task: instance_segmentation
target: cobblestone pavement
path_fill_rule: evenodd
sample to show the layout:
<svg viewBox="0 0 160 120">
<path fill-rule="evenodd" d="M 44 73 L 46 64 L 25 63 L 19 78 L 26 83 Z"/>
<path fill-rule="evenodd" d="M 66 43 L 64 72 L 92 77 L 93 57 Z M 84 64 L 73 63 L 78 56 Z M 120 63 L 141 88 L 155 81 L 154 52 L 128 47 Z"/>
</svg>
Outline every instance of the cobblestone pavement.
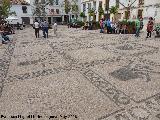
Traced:
<svg viewBox="0 0 160 120">
<path fill-rule="evenodd" d="M 0 46 L 0 73 L 1 77 L 0 82 L 0 118 L 7 120 L 50 120 L 76 120 L 160 120 L 160 49 L 160 39 L 157 38 L 145 39 L 144 32 L 138 40 L 134 35 L 114 35 L 100 34 L 99 31 L 83 31 L 79 29 L 69 29 L 63 26 L 59 26 L 58 32 L 58 36 L 54 35 L 51 29 L 49 39 L 40 38 L 36 39 L 34 36 L 34 30 L 30 28 L 18 32 L 14 37 L 14 42 L 11 44 Z"/>
</svg>

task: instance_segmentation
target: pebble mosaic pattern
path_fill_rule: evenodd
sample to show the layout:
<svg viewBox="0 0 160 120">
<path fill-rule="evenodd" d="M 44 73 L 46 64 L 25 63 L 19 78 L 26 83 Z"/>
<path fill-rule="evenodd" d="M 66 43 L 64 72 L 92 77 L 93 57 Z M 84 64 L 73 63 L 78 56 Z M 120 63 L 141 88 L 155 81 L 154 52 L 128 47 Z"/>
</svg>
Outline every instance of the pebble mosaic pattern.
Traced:
<svg viewBox="0 0 160 120">
<path fill-rule="evenodd" d="M 69 115 L 71 120 L 160 120 L 160 84 L 159 80 L 160 76 L 160 62 L 156 60 L 159 59 L 159 49 L 160 45 L 159 40 L 153 38 L 146 40 L 143 32 L 141 37 L 137 40 L 133 35 L 113 35 L 101 34 L 96 31 L 83 31 L 79 29 L 69 29 L 60 25 L 57 38 L 50 30 L 51 35 L 49 39 L 45 39 L 41 38 L 35 39 L 33 34 L 29 28 L 26 29 L 17 34 L 13 43 L 9 44 L 4 48 L 4 52 L 0 61 L 0 74 L 2 79 L 0 81 L 0 97 L 1 101 L 0 108 L 0 114 L 4 114 L 10 108 L 4 106 L 9 100 L 12 95 L 9 91 L 15 87 L 19 86 L 20 91 L 13 93 L 16 96 L 20 95 L 19 104 L 22 103 L 29 107 L 24 109 L 28 111 L 25 113 L 21 111 L 22 115 L 28 113 L 37 115 L 42 114 L 46 116 L 52 112 L 56 113 L 61 117 L 56 119 L 61 119 L 63 113 L 67 116 Z M 73 92 L 74 90 L 82 87 L 85 85 L 92 87 L 90 91 L 86 88 L 89 93 L 82 98 L 83 94 Z M 98 100 L 93 106 L 92 104 L 93 109 L 87 107 L 88 101 L 85 102 L 78 107 L 75 100 L 83 99 L 77 103 L 80 104 L 85 99 Z M 33 86 L 24 92 L 23 96 L 23 87 L 21 88 L 21 84 L 24 85 L 28 82 L 32 85 L 33 81 Z M 101 103 L 108 105 L 115 106 L 107 109 L 102 106 L 97 114 L 96 110 Z M 68 95 L 72 93 L 71 98 L 67 98 L 69 101 L 65 100 L 63 94 Z M 63 89 L 56 89 L 52 92 L 52 88 L 58 88 L 58 84 L 61 84 L 60 88 L 64 85 Z M 76 72 L 77 78 L 69 75 Z M 79 78 L 85 80 L 85 82 L 77 81 Z M 17 111 L 21 109 L 17 102 Z M 58 96 L 51 100 L 51 95 Z M 45 108 L 42 109 L 43 103 L 45 103 Z M 78 97 L 72 101 L 73 96 Z M 63 82 L 67 80 L 69 81 L 65 84 Z M 108 102 L 103 101 L 105 97 Z M 79 82 L 79 84 L 74 84 L 74 82 Z M 99 99 L 94 97 L 99 95 Z M 53 101 L 58 104 L 53 105 Z M 70 109 L 66 106 L 71 106 L 71 109 Z M 47 120 L 47 118 L 43 118 L 42 120 Z M 92 90 L 97 92 L 93 93 L 92 94 Z M 63 96 L 59 98 L 59 94 Z M 69 109 L 69 113 L 65 112 Z M 53 76 L 54 80 L 51 79 Z M 68 89 L 69 93 L 66 92 Z M 57 84 L 52 83 L 57 82 Z M 36 87 L 34 88 L 34 83 Z M 40 87 L 42 83 L 42 88 Z M 82 85 L 81 87 L 77 86 Z"/>
</svg>

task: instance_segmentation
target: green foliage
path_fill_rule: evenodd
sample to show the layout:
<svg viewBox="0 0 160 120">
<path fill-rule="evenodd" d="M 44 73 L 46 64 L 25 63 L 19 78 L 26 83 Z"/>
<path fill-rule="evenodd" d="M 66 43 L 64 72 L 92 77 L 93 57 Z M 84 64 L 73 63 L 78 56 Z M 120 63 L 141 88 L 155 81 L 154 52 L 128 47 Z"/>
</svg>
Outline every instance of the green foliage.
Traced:
<svg viewBox="0 0 160 120">
<path fill-rule="evenodd" d="M 128 21 L 126 20 L 122 20 L 120 23 L 123 25 L 128 25 Z"/>
<path fill-rule="evenodd" d="M 4 16 L 3 17 L 5 18 L 8 17 L 10 11 L 11 3 L 10 5 L 10 0 L 2 0 L 2 5 L 0 9 L 0 17 Z"/>
<path fill-rule="evenodd" d="M 110 9 L 110 13 L 116 15 L 114 14 L 118 13 L 118 7 L 116 6 L 112 6 Z"/>
<path fill-rule="evenodd" d="M 54 0 L 48 0 L 48 4 L 51 5 L 55 4 L 54 3 Z"/>
<path fill-rule="evenodd" d="M 128 25 L 131 26 L 133 26 L 134 28 L 135 24 L 135 21 L 128 21 Z"/>
<path fill-rule="evenodd" d="M 88 13 L 89 13 L 89 16 L 94 16 L 95 15 L 95 11 L 92 7 L 92 9 L 90 9 Z"/>
<path fill-rule="evenodd" d="M 81 12 L 80 15 L 80 17 L 85 18 L 86 17 L 84 12 Z"/>
<path fill-rule="evenodd" d="M 104 15 L 104 11 L 102 7 L 103 6 L 99 6 L 98 11 L 99 12 L 99 16 Z"/>
<path fill-rule="evenodd" d="M 71 8 L 71 4 L 68 0 L 64 0 L 64 9 L 66 14 L 68 14 L 70 12 Z"/>
<path fill-rule="evenodd" d="M 135 21 L 131 21 L 123 20 L 118 23 L 122 26 L 125 25 L 127 26 L 128 33 L 131 34 L 135 33 Z"/>
<path fill-rule="evenodd" d="M 76 21 L 77 25 L 82 26 L 84 26 L 85 23 L 81 21 Z"/>
<path fill-rule="evenodd" d="M 122 25 L 134 26 L 133 27 L 135 26 L 135 21 L 121 20 L 123 21 L 118 22 Z"/>
<path fill-rule="evenodd" d="M 79 10 L 78 9 L 78 5 L 75 3 L 76 4 L 72 5 L 72 11 L 73 13 L 77 13 Z"/>
<path fill-rule="evenodd" d="M 46 0 L 45 3 L 40 1 L 41 0 L 35 0 L 34 6 L 35 6 L 34 10 L 33 15 L 36 15 L 40 17 L 42 16 L 45 17 L 46 16 L 45 7 L 48 5 L 53 5 L 55 1 L 53 0 Z"/>
</svg>

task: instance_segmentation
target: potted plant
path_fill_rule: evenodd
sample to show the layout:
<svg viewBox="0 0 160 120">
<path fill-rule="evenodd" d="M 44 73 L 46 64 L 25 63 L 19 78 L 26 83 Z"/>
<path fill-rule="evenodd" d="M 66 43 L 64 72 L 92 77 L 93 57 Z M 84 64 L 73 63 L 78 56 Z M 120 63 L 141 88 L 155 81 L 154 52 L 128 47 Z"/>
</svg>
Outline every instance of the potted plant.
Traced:
<svg viewBox="0 0 160 120">
<path fill-rule="evenodd" d="M 84 12 L 82 12 L 81 11 L 80 16 L 83 20 L 84 21 L 85 21 L 84 18 L 86 17 Z"/>
</svg>

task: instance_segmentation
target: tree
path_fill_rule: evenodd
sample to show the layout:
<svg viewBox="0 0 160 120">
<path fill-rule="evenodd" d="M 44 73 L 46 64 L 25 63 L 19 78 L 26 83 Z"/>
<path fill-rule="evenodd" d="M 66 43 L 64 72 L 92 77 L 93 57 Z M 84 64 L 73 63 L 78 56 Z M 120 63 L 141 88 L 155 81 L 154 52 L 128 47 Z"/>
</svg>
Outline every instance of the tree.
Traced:
<svg viewBox="0 0 160 120">
<path fill-rule="evenodd" d="M 89 15 L 89 16 L 93 16 L 93 21 L 95 21 L 95 9 L 93 8 L 88 11 Z"/>
<path fill-rule="evenodd" d="M 115 14 L 119 13 L 118 12 L 118 7 L 116 6 L 112 6 L 109 11 L 111 12 L 109 13 L 114 15 L 114 21 L 115 19 Z"/>
<path fill-rule="evenodd" d="M 103 14 L 104 16 L 104 11 L 102 7 L 103 6 L 99 6 L 98 10 L 99 14 L 99 21 L 101 17 Z"/>
<path fill-rule="evenodd" d="M 84 12 L 81 12 L 80 15 L 81 18 L 85 18 L 86 17 Z"/>
<path fill-rule="evenodd" d="M 120 5 L 121 4 L 127 11 L 126 12 L 126 19 L 129 19 L 130 15 L 130 10 L 132 6 L 137 0 L 135 0 L 132 2 L 129 0 L 129 2 L 131 2 L 130 6 L 128 3 L 128 6 L 126 6 L 118 0 L 117 3 L 118 1 Z"/>
<path fill-rule="evenodd" d="M 8 16 L 10 13 L 10 9 L 11 5 L 10 0 L 2 0 L 2 4 L 0 8 L 0 18 L 4 17 L 4 18 L 8 17 Z"/>
<path fill-rule="evenodd" d="M 84 22 L 85 21 L 84 18 L 86 17 L 84 12 L 81 12 L 80 15 L 81 19 L 82 17 Z"/>
<path fill-rule="evenodd" d="M 72 13 L 76 15 L 76 21 L 77 19 L 79 10 L 78 7 L 77 3 L 74 1 L 72 5 Z"/>
<path fill-rule="evenodd" d="M 68 0 L 64 0 L 64 9 L 66 14 L 68 14 L 70 12 L 71 8 L 71 4 Z"/>
<path fill-rule="evenodd" d="M 33 15 L 37 15 L 39 17 L 43 16 L 43 18 L 45 18 L 47 13 L 45 11 L 45 7 L 48 5 L 52 5 L 56 2 L 53 0 L 47 0 L 45 1 L 35 0 L 34 7 L 33 5 L 34 9 Z"/>
</svg>

